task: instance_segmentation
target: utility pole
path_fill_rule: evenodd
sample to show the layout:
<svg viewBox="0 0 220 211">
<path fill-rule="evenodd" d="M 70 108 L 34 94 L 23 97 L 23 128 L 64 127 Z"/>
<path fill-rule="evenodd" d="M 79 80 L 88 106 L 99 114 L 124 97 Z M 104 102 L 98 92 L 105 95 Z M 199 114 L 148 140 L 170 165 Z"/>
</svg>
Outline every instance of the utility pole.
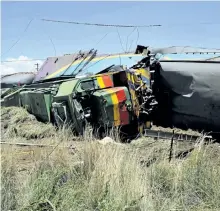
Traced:
<svg viewBox="0 0 220 211">
<path fill-rule="evenodd" d="M 36 65 L 36 69 L 38 72 L 39 68 L 39 63 L 34 64 Z"/>
</svg>

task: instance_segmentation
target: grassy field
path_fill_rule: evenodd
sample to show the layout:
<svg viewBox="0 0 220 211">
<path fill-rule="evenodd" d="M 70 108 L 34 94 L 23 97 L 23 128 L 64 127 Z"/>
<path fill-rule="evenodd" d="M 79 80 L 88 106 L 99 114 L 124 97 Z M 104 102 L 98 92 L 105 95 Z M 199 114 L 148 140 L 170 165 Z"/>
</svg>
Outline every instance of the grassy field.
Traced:
<svg viewBox="0 0 220 211">
<path fill-rule="evenodd" d="M 52 125 L 40 123 L 31 115 L 21 108 L 1 108 L 1 142 L 45 144 L 49 147 L 23 147 L 1 144 L 1 210 L 31 210 L 76 211 L 80 210 L 85 211 L 140 211 L 185 210 L 202 211 L 220 210 L 220 145 L 216 143 L 204 144 L 202 138 L 196 143 L 174 142 L 173 157 L 169 163 L 170 140 L 164 140 L 156 141 L 150 138 L 141 138 L 128 144 L 122 144 L 116 139 L 107 138 L 103 140 L 95 140 L 88 130 L 83 138 L 74 137 L 69 129 L 61 129 L 56 131 Z"/>
</svg>

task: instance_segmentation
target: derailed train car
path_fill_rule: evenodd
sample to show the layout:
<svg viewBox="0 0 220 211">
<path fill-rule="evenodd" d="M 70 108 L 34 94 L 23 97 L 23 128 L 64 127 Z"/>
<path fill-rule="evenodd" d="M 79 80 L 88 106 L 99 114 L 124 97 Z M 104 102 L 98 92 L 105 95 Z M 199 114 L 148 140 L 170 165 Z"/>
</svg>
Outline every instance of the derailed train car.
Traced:
<svg viewBox="0 0 220 211">
<path fill-rule="evenodd" d="M 70 125 L 76 134 L 82 134 L 86 125 L 88 123 L 95 128 L 99 128 L 102 133 L 106 128 L 121 127 L 121 132 L 130 136 L 135 135 L 142 127 L 146 127 L 150 128 L 150 114 L 153 109 L 154 104 L 150 89 L 149 89 L 149 77 L 150 75 L 147 69 L 142 68 L 137 70 L 125 70 L 115 71 L 113 68 L 111 72 L 99 74 L 91 77 L 77 78 L 52 82 L 35 84 L 31 86 L 26 86 L 5 97 L 3 104 L 6 106 L 20 106 L 25 107 L 28 111 L 36 116 L 40 120 L 44 122 L 52 122 L 59 126 L 66 124 Z"/>
<path fill-rule="evenodd" d="M 6 106 L 23 106 L 40 120 L 46 122 L 50 121 L 58 125 L 70 124 L 76 134 L 82 134 L 86 125 L 89 124 L 100 131 L 104 131 L 109 128 L 115 127 L 119 128 L 122 133 L 130 136 L 134 136 L 145 128 L 150 128 L 152 124 L 168 127 L 178 127 L 186 129 L 188 128 L 216 132 L 220 130 L 220 102 L 219 81 L 220 62 L 211 60 L 216 57 L 216 53 L 212 55 L 209 52 L 201 54 L 191 54 L 190 56 L 184 51 L 184 55 L 188 59 L 178 58 L 179 49 L 175 49 L 175 55 L 169 49 L 158 60 L 157 56 L 161 49 L 159 49 L 156 55 L 151 55 L 147 47 L 139 46 L 135 53 L 139 55 L 130 54 L 122 56 L 118 55 L 111 56 L 114 60 L 108 60 L 107 65 L 101 64 L 107 57 L 103 56 L 96 58 L 96 52 L 91 51 L 83 54 L 73 56 L 74 60 L 64 63 L 69 59 L 63 58 L 56 58 L 46 61 L 37 75 L 34 82 L 30 85 L 26 85 L 22 88 L 4 97 L 2 104 Z M 84 73 L 85 67 L 93 60 L 93 64 L 89 66 L 94 69 L 91 76 L 79 76 L 78 73 Z M 122 58 L 131 59 L 131 57 L 135 57 L 140 60 L 128 68 L 121 64 L 127 64 L 125 59 L 123 63 Z M 144 56 L 141 54 L 144 50 L 148 54 Z M 97 61 L 100 67 L 94 68 Z M 175 58 L 170 58 L 170 54 Z"/>
<path fill-rule="evenodd" d="M 213 131 L 217 132 L 220 131 L 220 62 L 216 61 L 187 61 L 181 60 L 177 61 L 161 60 L 155 67 L 154 83 L 153 87 L 154 93 L 158 102 L 158 109 L 156 118 L 154 120 L 157 124 L 165 126 L 173 126 L 186 129 L 188 128 L 209 131 Z"/>
<path fill-rule="evenodd" d="M 187 47 L 174 47 L 151 49 L 151 57 L 152 61 L 150 65 L 151 79 L 151 87 L 155 98 L 158 103 L 157 109 L 154 113 L 155 115 L 152 120 L 154 124 L 165 127 L 175 127 L 185 129 L 192 129 L 209 132 L 220 132 L 220 86 L 219 82 L 220 78 L 220 49 L 210 49 Z M 143 46 L 139 46 L 139 52 L 143 52 L 147 48 Z"/>
<path fill-rule="evenodd" d="M 90 125 L 101 133 L 115 127 L 120 128 L 121 134 L 134 136 L 145 127 L 150 128 L 151 124 L 150 117 L 153 110 L 153 106 L 156 105 L 150 89 L 150 74 L 149 67 L 144 64 L 140 67 L 127 68 L 121 65 L 112 65 L 98 72 L 92 76 L 81 76 L 73 75 L 64 75 L 59 68 L 50 74 L 57 73 L 62 74 L 57 77 L 48 77 L 48 74 L 43 75 L 43 80 L 41 74 L 41 80 L 37 80 L 30 85 L 26 85 L 3 98 L 2 105 L 7 106 L 20 106 L 25 107 L 28 111 L 36 116 L 40 120 L 44 122 L 53 122 L 56 126 L 70 125 L 76 134 L 83 134 L 86 125 Z M 121 63 L 122 55 L 112 56 L 113 59 L 117 58 Z M 80 64 L 84 66 L 83 62 L 71 65 L 76 67 Z M 131 60 L 132 55 L 128 54 L 127 59 Z M 140 55 L 133 55 L 133 57 L 144 57 Z M 64 68 L 60 67 L 62 71 L 65 72 Z"/>
</svg>

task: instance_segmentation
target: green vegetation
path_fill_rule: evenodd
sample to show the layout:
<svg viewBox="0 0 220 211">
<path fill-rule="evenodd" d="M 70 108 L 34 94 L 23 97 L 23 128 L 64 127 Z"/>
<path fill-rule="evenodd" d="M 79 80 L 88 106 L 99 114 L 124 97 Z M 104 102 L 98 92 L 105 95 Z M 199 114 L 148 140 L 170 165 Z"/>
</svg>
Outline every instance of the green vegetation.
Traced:
<svg viewBox="0 0 220 211">
<path fill-rule="evenodd" d="M 1 152 L 1 210 L 39 210 L 94 211 L 128 211 L 191 210 L 196 211 L 207 210 L 220 210 L 220 166 L 219 145 L 211 143 L 205 146 L 202 139 L 195 143 L 174 142 L 173 159 L 169 162 L 170 141 L 158 141 L 148 138 L 143 138 L 128 144 L 122 144 L 117 141 L 95 140 L 88 132 L 82 140 L 73 136 L 68 129 L 55 130 L 52 126 L 41 123 L 21 108 L 3 108 L 1 112 L 2 125 L 7 125 L 2 128 L 2 141 L 53 144 L 60 144 L 55 147 L 22 147 L 2 145 Z M 31 124 L 27 130 L 26 126 L 27 122 Z M 18 133 L 14 133 L 12 128 L 16 128 Z"/>
</svg>

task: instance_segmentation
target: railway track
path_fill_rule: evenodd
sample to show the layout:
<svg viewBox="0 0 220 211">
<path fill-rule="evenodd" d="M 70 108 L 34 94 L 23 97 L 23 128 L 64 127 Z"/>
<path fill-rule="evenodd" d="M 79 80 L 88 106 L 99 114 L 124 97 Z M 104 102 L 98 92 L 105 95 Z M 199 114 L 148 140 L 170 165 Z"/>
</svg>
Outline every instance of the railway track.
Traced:
<svg viewBox="0 0 220 211">
<path fill-rule="evenodd" d="M 184 141 L 191 142 L 195 142 L 202 138 L 206 141 L 211 141 L 212 139 L 213 141 L 212 136 L 202 136 L 202 133 L 199 137 L 199 135 L 191 135 L 184 133 L 167 132 L 158 130 L 145 129 L 143 134 L 145 138 L 149 137 L 153 138 L 157 140 L 161 139 L 168 140 Z M 1 145 L 14 145 L 20 147 L 34 147 L 45 148 L 43 147 L 52 148 L 69 148 L 72 146 L 59 146 L 59 144 L 55 145 L 39 144 L 27 143 L 23 143 L 5 142 L 0 142 Z"/>
<path fill-rule="evenodd" d="M 175 131 L 171 132 L 167 132 L 158 130 L 145 129 L 144 132 L 144 136 L 147 137 L 151 137 L 155 139 L 166 139 L 170 140 L 171 139 L 179 141 L 196 141 L 202 137 L 207 141 L 211 141 L 213 139 L 212 136 L 202 136 L 202 134 L 200 135 L 191 135 L 184 133 L 175 133 Z"/>
</svg>

